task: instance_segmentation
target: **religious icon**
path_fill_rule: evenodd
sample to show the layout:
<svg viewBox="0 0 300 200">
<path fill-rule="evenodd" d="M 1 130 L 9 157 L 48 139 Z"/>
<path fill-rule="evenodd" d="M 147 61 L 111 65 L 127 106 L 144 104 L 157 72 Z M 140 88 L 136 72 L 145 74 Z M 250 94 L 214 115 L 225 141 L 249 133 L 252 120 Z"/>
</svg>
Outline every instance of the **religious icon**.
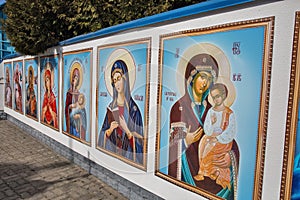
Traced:
<svg viewBox="0 0 300 200">
<path fill-rule="evenodd" d="M 300 111 L 299 113 L 300 105 L 300 47 L 300 36 L 299 32 L 300 28 L 300 11 L 297 11 L 295 17 L 294 38 L 293 45 L 293 52 L 291 68 L 290 83 L 289 99 L 288 106 L 286 128 L 284 154 L 282 174 L 281 183 L 281 193 L 280 195 L 281 199 L 287 199 L 296 200 L 300 199 Z"/>
<path fill-rule="evenodd" d="M 298 99 L 298 115 L 296 120 L 297 124 L 296 131 L 296 140 L 295 144 L 294 160 L 293 171 L 292 180 L 291 195 L 291 199 L 294 200 L 295 198 L 295 200 L 300 198 L 300 158 L 300 120 L 299 107 L 300 103 L 299 96 Z M 300 92 L 298 90 L 298 96 Z"/>
<path fill-rule="evenodd" d="M 4 63 L 5 75 L 5 106 L 11 108 L 12 108 L 12 85 L 13 81 L 12 76 L 12 66 L 10 62 L 8 63 Z"/>
<path fill-rule="evenodd" d="M 109 47 L 101 47 L 98 52 L 99 60 L 99 73 L 97 98 L 98 106 L 98 123 L 97 148 L 137 167 L 145 169 L 146 161 L 146 135 L 145 124 L 147 119 L 145 118 L 147 110 L 145 108 L 147 104 L 147 100 L 148 60 L 148 40 L 135 43 L 130 43 L 126 45 L 113 45 Z M 104 66 L 104 70 L 101 70 L 101 66 Z M 108 93 L 110 95 L 103 95 Z"/>
<path fill-rule="evenodd" d="M 257 122 L 265 120 L 259 116 L 268 106 L 267 104 L 261 105 L 260 99 L 267 100 L 266 96 L 261 97 L 261 90 L 267 91 L 263 85 L 250 83 L 260 83 L 268 78 L 261 72 L 267 70 L 267 66 L 262 64 L 265 53 L 268 35 L 267 28 L 272 22 L 272 18 L 261 19 L 261 22 L 249 21 L 246 29 L 238 25 L 231 25 L 221 31 L 216 27 L 213 31 L 209 28 L 171 34 L 161 36 L 160 68 L 159 89 L 158 123 L 156 175 L 178 185 L 200 194 L 210 199 L 224 199 L 228 200 L 243 199 L 253 199 L 255 195 L 261 195 L 255 192 L 261 185 L 255 178 L 261 179 L 259 171 L 262 167 L 261 163 L 264 158 L 262 154 L 257 158 L 258 152 L 263 152 L 264 146 L 262 146 L 265 132 L 261 131 Z M 237 40 L 243 43 L 243 54 L 232 54 L 232 44 Z M 238 82 L 231 79 L 236 72 L 247 74 L 247 78 L 242 79 Z M 248 39 L 250 34 L 254 41 Z M 248 113 L 246 116 L 240 113 Z"/>
<path fill-rule="evenodd" d="M 38 92 L 37 85 L 37 74 L 38 64 L 36 59 L 32 59 L 28 60 L 25 60 L 25 70 L 26 78 L 25 89 L 26 87 L 25 94 L 25 114 L 28 116 L 34 118 L 32 119 L 37 119 L 37 90 Z"/>
<path fill-rule="evenodd" d="M 40 108 L 41 123 L 42 123 L 48 126 L 57 130 L 58 130 L 59 115 L 58 108 L 58 57 L 54 56 L 50 56 L 48 57 L 42 57 L 41 60 L 41 84 L 40 82 L 41 88 L 41 110 Z"/>
<path fill-rule="evenodd" d="M 90 117 L 91 83 L 90 79 L 91 75 L 91 50 L 84 50 L 79 52 L 71 52 L 63 54 L 64 66 L 64 73 L 63 98 L 64 102 L 63 107 L 64 113 L 63 132 L 72 137 L 76 139 L 85 143 L 90 143 Z"/>
<path fill-rule="evenodd" d="M 22 85 L 23 77 L 23 61 L 16 61 L 14 62 L 13 63 L 13 67 L 14 71 L 13 75 L 14 89 L 14 104 L 13 102 L 14 110 L 15 110 L 23 114 L 23 104 L 22 97 L 23 99 L 22 91 L 23 83 Z"/>
</svg>

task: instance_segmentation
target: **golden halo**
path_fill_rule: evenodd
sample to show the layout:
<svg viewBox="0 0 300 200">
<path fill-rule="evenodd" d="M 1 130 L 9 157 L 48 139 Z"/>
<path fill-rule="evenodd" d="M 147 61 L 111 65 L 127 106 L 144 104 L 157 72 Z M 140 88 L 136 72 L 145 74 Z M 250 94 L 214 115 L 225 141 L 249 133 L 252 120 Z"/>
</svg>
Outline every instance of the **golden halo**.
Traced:
<svg viewBox="0 0 300 200">
<path fill-rule="evenodd" d="M 177 69 L 176 79 L 178 88 L 181 95 L 184 95 L 185 91 L 185 72 L 187 65 L 191 58 L 199 54 L 201 54 L 205 53 L 212 56 L 217 62 L 219 70 L 219 76 L 227 77 L 229 78 L 231 73 L 231 69 L 230 64 L 226 56 L 222 50 L 216 46 L 212 44 L 208 43 L 199 43 L 189 47 L 183 54 L 180 58 Z"/>
<path fill-rule="evenodd" d="M 234 103 L 236 96 L 236 92 L 235 87 L 232 82 L 232 81 L 225 77 L 218 77 L 218 78 L 215 83 L 221 83 L 225 85 L 227 87 L 228 93 L 227 97 L 224 102 L 225 106 L 230 107 Z M 213 98 L 212 100 L 211 94 L 210 93 L 208 97 L 208 101 L 209 101 L 211 105 L 214 105 Z"/>
<path fill-rule="evenodd" d="M 118 48 L 120 49 L 117 49 L 112 52 L 107 60 L 107 62 L 105 68 L 104 77 L 107 90 L 112 97 L 113 95 L 113 89 L 111 83 L 111 71 L 112 65 L 116 62 L 114 61 L 120 60 L 124 61 L 127 67 L 128 71 L 129 80 L 130 86 L 130 93 L 132 90 L 135 82 L 136 72 L 136 68 L 133 57 L 132 56 L 128 50 L 122 48 Z"/>
<path fill-rule="evenodd" d="M 42 76 L 44 79 L 42 83 L 43 85 L 44 90 L 46 91 L 45 80 L 45 73 L 48 69 L 51 73 L 51 90 L 54 86 L 54 70 L 52 65 L 51 62 L 47 62 L 44 67 L 43 76 Z"/>
<path fill-rule="evenodd" d="M 32 79 L 32 82 L 34 82 L 34 71 L 32 65 L 30 65 L 28 69 L 27 80 L 28 84 L 30 84 L 29 81 L 29 72 L 32 71 L 32 77 L 33 75 Z"/>
<path fill-rule="evenodd" d="M 78 102 L 81 95 L 83 96 L 84 101 L 81 106 L 85 106 L 86 102 L 86 98 L 84 94 L 82 93 L 80 93 L 78 97 Z"/>
<path fill-rule="evenodd" d="M 8 81 L 6 82 L 10 82 L 11 80 L 10 73 L 11 75 L 9 68 L 10 67 L 6 67 L 5 77 L 5 81 L 6 81 L 8 77 Z M 7 78 L 7 74 L 8 72 L 8 76 Z"/>
<path fill-rule="evenodd" d="M 72 80 L 74 71 L 76 68 L 79 70 L 79 82 L 77 88 L 79 90 L 82 84 L 83 78 L 83 71 L 82 66 L 79 62 L 75 61 L 74 63 L 73 61 L 70 71 L 70 84 L 72 84 Z"/>
</svg>

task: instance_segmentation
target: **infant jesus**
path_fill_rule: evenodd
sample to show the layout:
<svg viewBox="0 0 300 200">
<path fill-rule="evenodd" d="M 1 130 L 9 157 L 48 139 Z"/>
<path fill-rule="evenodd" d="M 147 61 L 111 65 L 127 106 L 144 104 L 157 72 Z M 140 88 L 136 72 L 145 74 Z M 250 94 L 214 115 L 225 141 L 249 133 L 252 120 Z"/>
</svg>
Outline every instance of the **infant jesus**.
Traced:
<svg viewBox="0 0 300 200">
<path fill-rule="evenodd" d="M 198 181 L 204 180 L 204 176 L 211 178 L 212 180 L 216 180 L 216 183 L 223 187 L 225 189 L 226 187 L 231 188 L 230 183 L 231 177 L 230 168 L 221 168 L 217 166 L 213 163 L 213 156 L 220 154 L 228 153 L 232 147 L 232 142 L 234 138 L 236 131 L 236 126 L 235 117 L 233 111 L 228 107 L 224 105 L 224 102 L 227 97 L 228 91 L 226 85 L 219 83 L 217 83 L 211 87 L 211 94 L 213 101 L 215 105 L 208 111 L 204 124 L 204 130 L 205 134 L 200 141 L 199 146 L 198 152 L 199 160 L 199 167 L 198 174 L 193 178 Z"/>
</svg>

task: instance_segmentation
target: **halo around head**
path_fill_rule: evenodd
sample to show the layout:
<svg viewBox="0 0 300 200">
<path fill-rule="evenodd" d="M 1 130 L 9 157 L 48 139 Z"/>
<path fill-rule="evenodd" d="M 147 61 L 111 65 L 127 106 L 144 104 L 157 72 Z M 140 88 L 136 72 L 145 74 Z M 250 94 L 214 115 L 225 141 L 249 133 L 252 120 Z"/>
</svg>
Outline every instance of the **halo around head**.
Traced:
<svg viewBox="0 0 300 200">
<path fill-rule="evenodd" d="M 232 81 L 227 78 L 228 77 L 221 77 L 223 76 L 219 77 L 218 78 L 215 83 L 220 83 L 224 84 L 227 88 L 228 92 L 227 97 L 224 102 L 225 106 L 230 107 L 234 103 L 236 96 L 236 92 L 235 87 L 232 82 Z M 212 105 L 214 105 L 213 98 L 212 100 L 211 94 L 209 94 L 208 99 L 209 103 Z"/>
<path fill-rule="evenodd" d="M 107 90 L 112 97 L 113 93 L 113 89 L 111 83 L 111 69 L 116 60 L 120 60 L 124 61 L 127 67 L 128 71 L 129 80 L 130 86 L 130 91 L 132 91 L 135 81 L 136 72 L 136 68 L 134 60 L 132 56 L 129 51 L 123 48 L 118 48 L 120 49 L 117 49 L 112 52 L 107 60 L 105 67 L 104 77 Z"/>
<path fill-rule="evenodd" d="M 176 78 L 177 82 L 177 86 L 181 95 L 184 95 L 185 91 L 185 72 L 187 65 L 190 60 L 190 59 L 199 54 L 203 54 L 204 53 L 212 56 L 216 61 L 218 65 L 219 69 L 219 76 L 228 77 L 229 79 L 231 72 L 231 70 L 229 62 L 226 56 L 222 50 L 216 46 L 212 44 L 208 43 L 199 43 L 191 46 L 187 49 L 185 51 L 182 56 L 181 56 L 178 64 Z"/>
<path fill-rule="evenodd" d="M 82 84 L 83 78 L 83 71 L 81 63 L 80 63 L 76 61 L 74 62 L 73 62 L 71 67 L 70 70 L 70 83 L 72 83 L 73 75 L 75 69 L 78 69 L 79 71 L 79 80 L 78 80 L 79 82 L 77 88 L 77 89 L 81 89 L 80 88 Z"/>
<path fill-rule="evenodd" d="M 82 102 L 81 106 L 85 106 L 86 102 L 86 98 L 84 94 L 82 93 L 80 93 L 78 97 L 78 99 L 79 101 L 79 98 L 83 98 L 83 104 Z"/>
<path fill-rule="evenodd" d="M 29 83 L 30 79 L 29 81 L 29 74 L 31 70 L 32 73 L 32 77 L 33 75 L 32 80 L 33 83 L 34 81 L 34 71 L 32 65 L 30 65 L 28 69 L 27 80 L 28 84 L 31 84 Z"/>
<path fill-rule="evenodd" d="M 54 86 L 54 69 L 51 62 L 47 62 L 44 67 L 43 75 L 42 76 L 44 80 L 43 82 L 42 80 L 44 90 L 46 88 L 45 83 L 45 73 L 48 69 L 50 71 L 51 75 L 51 88 L 55 87 Z"/>
<path fill-rule="evenodd" d="M 15 66 L 15 70 L 19 70 L 19 66 L 20 67 L 18 62 L 17 64 L 16 62 Z"/>
<path fill-rule="evenodd" d="M 7 73 L 11 74 L 10 73 L 9 67 L 6 67 L 6 73 Z"/>
<path fill-rule="evenodd" d="M 5 73 L 6 71 L 5 76 L 6 79 L 4 80 L 7 80 L 7 78 L 9 83 L 11 80 L 11 76 L 10 78 L 11 75 L 9 67 L 6 67 Z M 8 77 L 7 75 L 8 72 Z"/>
</svg>

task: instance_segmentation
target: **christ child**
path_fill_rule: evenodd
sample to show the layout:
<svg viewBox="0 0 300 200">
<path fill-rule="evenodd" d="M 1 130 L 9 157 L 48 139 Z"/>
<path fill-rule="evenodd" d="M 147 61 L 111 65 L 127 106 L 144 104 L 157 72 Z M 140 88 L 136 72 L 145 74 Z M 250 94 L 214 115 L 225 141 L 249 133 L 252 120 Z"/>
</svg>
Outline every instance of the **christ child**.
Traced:
<svg viewBox="0 0 300 200">
<path fill-rule="evenodd" d="M 236 127 L 235 116 L 233 112 L 229 107 L 224 104 L 225 99 L 227 98 L 228 92 L 227 87 L 221 83 L 217 83 L 211 87 L 210 93 L 214 103 L 213 107 L 209 109 L 204 124 L 204 130 L 205 134 L 202 138 L 199 143 L 198 158 L 199 156 L 199 167 L 198 174 L 193 178 L 198 181 L 204 180 L 204 177 L 209 177 L 225 189 L 227 186 L 230 190 L 231 172 L 229 167 L 225 168 L 221 168 L 216 166 L 212 161 L 214 156 L 219 155 L 225 154 L 230 152 L 232 148 L 232 142 L 235 136 L 236 132 Z"/>
</svg>

